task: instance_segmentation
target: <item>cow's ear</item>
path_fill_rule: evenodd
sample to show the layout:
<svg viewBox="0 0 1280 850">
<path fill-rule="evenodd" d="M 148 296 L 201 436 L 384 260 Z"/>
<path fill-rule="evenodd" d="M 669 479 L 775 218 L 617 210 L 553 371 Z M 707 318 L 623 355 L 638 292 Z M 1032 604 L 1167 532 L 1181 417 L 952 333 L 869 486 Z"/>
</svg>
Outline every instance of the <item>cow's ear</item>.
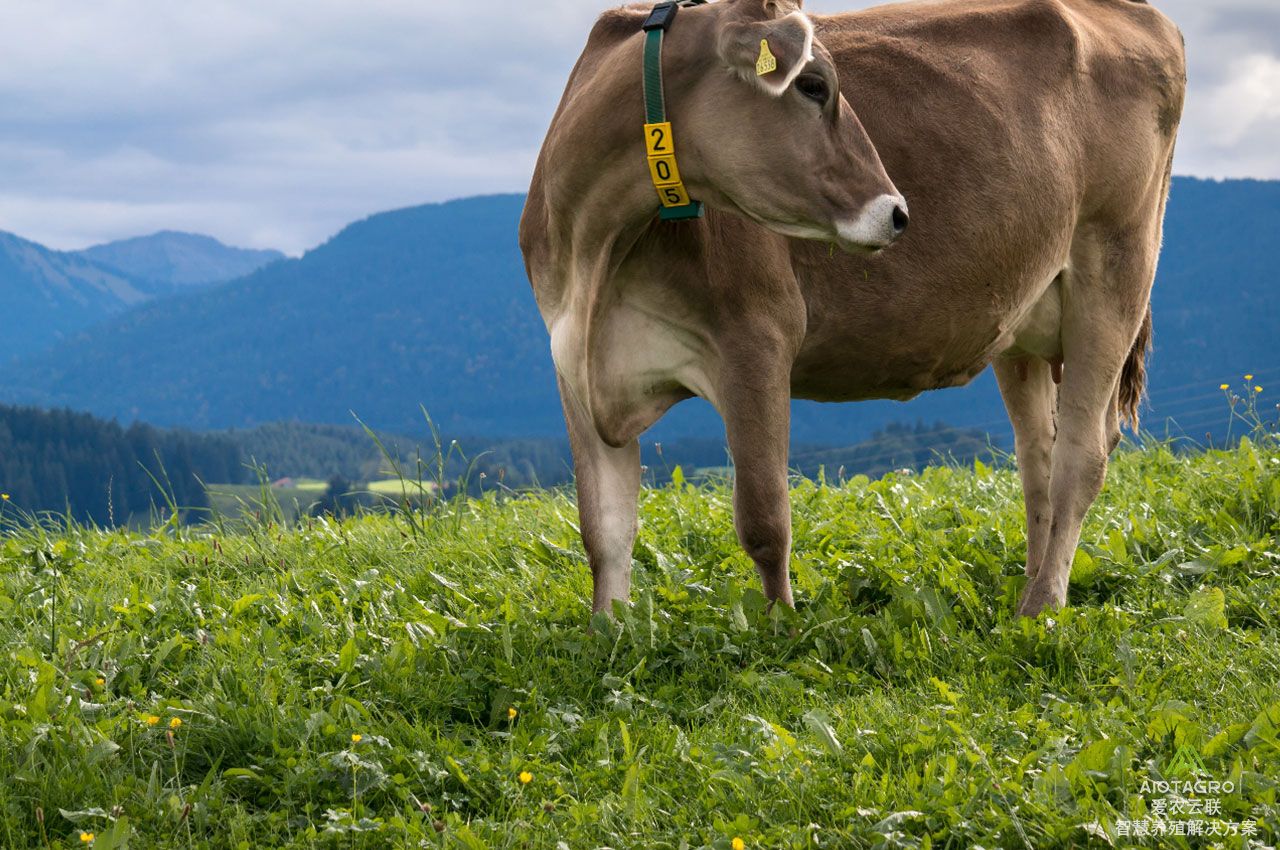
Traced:
<svg viewBox="0 0 1280 850">
<path fill-rule="evenodd" d="M 718 52 L 721 59 L 744 79 L 757 85 L 771 95 L 780 96 L 811 59 L 814 35 L 813 25 L 807 16 L 799 12 L 792 12 L 776 20 L 751 22 L 731 21 L 724 25 L 718 39 Z M 781 6 L 789 0 L 775 0 Z"/>
</svg>

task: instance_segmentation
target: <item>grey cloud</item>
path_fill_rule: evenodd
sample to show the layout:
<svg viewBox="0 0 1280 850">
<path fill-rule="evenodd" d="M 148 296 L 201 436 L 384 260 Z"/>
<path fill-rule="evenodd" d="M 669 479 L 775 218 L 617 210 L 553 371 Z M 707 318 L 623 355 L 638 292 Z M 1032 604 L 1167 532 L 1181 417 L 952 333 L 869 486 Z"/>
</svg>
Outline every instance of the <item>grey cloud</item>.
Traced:
<svg viewBox="0 0 1280 850">
<path fill-rule="evenodd" d="M 479 192 L 523 189 L 551 108 L 594 13 L 588 3 L 527 4 L 511 8 L 492 2 L 425 7 L 407 4 L 217 3 L 213 7 L 135 2 L 118 15 L 85 5 L 75 17 L 34 4 L 0 11 L 0 43 L 10 58 L 0 70 L 0 110 L 15 119 L 0 127 L 0 167 L 10 176 L 0 188 L 0 226 L 63 248 L 133 233 L 150 216 L 181 215 L 182 221 L 158 219 L 144 226 L 202 229 L 238 244 L 272 244 L 295 252 L 311 246 L 354 218 L 389 207 Z M 263 243 L 264 233 L 288 242 Z M 272 227 L 253 223 L 274 218 Z"/>
<path fill-rule="evenodd" d="M 235 244 L 299 252 L 325 239 L 345 223 L 378 210 L 475 193 L 523 190 L 562 87 L 605 0 L 476 0 L 460 3 L 367 0 L 359 5 L 332 0 L 230 0 L 209 4 L 179 4 L 164 0 L 64 0 L 0 4 L 0 115 L 0 228 L 64 248 L 166 228 L 199 230 Z M 1268 103 L 1241 113 L 1239 91 L 1268 83 L 1267 57 L 1280 55 L 1274 0 L 1236 0 L 1227 8 L 1186 0 L 1157 3 L 1184 29 L 1193 74 L 1176 167 L 1179 173 L 1280 177 L 1280 154 L 1272 150 L 1278 123 Z M 822 14 L 871 4 L 808 0 L 806 9 Z"/>
<path fill-rule="evenodd" d="M 1238 38 L 1258 50 L 1270 53 L 1280 53 L 1280 9 L 1269 3 L 1265 5 L 1227 4 L 1213 7 L 1207 22 L 1206 35 L 1214 37 L 1225 37 Z"/>
</svg>

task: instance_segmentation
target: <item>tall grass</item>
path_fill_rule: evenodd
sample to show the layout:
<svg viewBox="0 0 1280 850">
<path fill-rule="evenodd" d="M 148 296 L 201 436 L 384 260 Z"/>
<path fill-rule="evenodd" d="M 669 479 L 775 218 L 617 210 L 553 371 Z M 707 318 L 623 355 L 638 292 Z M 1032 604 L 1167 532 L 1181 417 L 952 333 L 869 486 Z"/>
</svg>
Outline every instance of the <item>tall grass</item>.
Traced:
<svg viewBox="0 0 1280 850">
<path fill-rule="evenodd" d="M 683 480 L 643 492 L 632 604 L 588 621 L 590 582 L 569 494 L 492 492 L 417 506 L 409 489 L 395 512 L 284 523 L 268 510 L 251 525 L 159 526 L 147 533 L 14 521 L 9 505 L 0 520 L 0 847 L 715 847 L 892 847 L 1275 846 L 1280 782 L 1280 449 L 1254 438 L 1232 449 L 1183 454 L 1164 446 L 1119 451 L 1076 555 L 1069 608 L 1030 622 L 1012 617 L 1026 545 L 1017 476 L 1012 468 L 942 466 L 876 480 L 794 482 L 796 609 L 766 608 L 750 563 L 735 541 L 727 482 Z M 1247 825 L 1255 836 L 1134 838 L 1124 824 L 1159 820 L 1182 797 L 1141 790 L 1162 779 L 1182 744 L 1196 749 L 1211 776 L 1237 789 L 1187 821 Z"/>
</svg>

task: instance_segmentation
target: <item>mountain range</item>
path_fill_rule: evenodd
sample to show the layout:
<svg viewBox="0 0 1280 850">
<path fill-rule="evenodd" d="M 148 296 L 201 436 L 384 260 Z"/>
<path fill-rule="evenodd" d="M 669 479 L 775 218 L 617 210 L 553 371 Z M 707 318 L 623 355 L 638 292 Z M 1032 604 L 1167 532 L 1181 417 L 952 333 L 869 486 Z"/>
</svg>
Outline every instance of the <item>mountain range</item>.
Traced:
<svg viewBox="0 0 1280 850">
<path fill-rule="evenodd" d="M 238 279 L 190 291 L 148 294 L 143 279 L 120 272 L 101 287 L 138 295 L 112 318 L 0 369 L 0 401 L 87 410 L 103 416 L 198 428 L 247 427 L 276 420 L 350 424 L 354 415 L 376 429 L 421 434 L 426 410 L 446 433 L 530 437 L 564 434 L 547 339 L 528 284 L 514 234 L 524 197 L 503 194 L 385 212 L 354 223 L 300 259 L 278 259 Z M 1219 383 L 1240 390 L 1245 373 L 1259 381 L 1280 378 L 1274 340 L 1280 339 L 1280 273 L 1273 241 L 1280 226 L 1280 181 L 1207 181 L 1175 177 L 1166 219 L 1164 248 L 1153 296 L 1155 348 L 1149 361 L 1151 398 L 1144 425 L 1197 436 L 1222 431 L 1230 413 Z M 793 411 L 793 440 L 845 444 L 861 441 L 888 421 L 944 420 L 956 426 L 977 426 L 1007 440 L 1009 426 L 989 372 L 966 388 L 927 393 L 911 403 L 879 402 L 839 405 L 797 402 Z M 653 439 L 724 434 L 711 407 L 695 400 L 679 406 L 651 431 Z M 109 274 L 96 260 L 79 256 L 89 277 Z M 1264 387 L 1261 412 L 1270 416 L 1273 391 Z"/>
<path fill-rule="evenodd" d="M 56 251 L 0 230 L 0 341 L 0 363 L 9 363 L 18 357 L 34 354 L 130 308 L 159 297 L 177 294 L 185 288 L 237 278 L 285 255 L 277 251 L 256 251 L 229 247 L 208 236 L 164 231 L 153 235 L 112 242 L 73 252 Z"/>
<path fill-rule="evenodd" d="M 68 406 L 119 419 L 202 428 L 246 427 L 277 420 L 351 424 L 353 411 L 373 427 L 401 433 L 425 432 L 424 406 L 448 433 L 545 434 L 563 428 L 543 329 L 515 244 L 514 229 L 523 199 L 517 196 L 497 196 L 383 213 L 353 224 L 300 259 L 278 261 L 234 281 L 142 305 L 45 352 L 0 371 L 0 394 L 5 400 L 48 407 Z"/>
<path fill-rule="evenodd" d="M 119 240 L 83 249 L 75 254 L 145 279 L 163 281 L 180 286 L 190 286 L 225 281 L 248 274 L 269 263 L 284 258 L 284 254 L 276 250 L 259 250 L 230 247 L 209 236 L 165 230 L 149 236 Z"/>
</svg>

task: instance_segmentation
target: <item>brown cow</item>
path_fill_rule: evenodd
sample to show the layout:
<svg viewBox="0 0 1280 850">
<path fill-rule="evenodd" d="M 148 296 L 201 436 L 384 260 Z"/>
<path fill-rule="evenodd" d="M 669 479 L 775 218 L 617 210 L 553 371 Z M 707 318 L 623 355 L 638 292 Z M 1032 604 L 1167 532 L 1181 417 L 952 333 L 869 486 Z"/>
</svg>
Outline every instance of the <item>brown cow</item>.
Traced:
<svg viewBox="0 0 1280 850">
<path fill-rule="evenodd" d="M 1024 616 L 1065 604 L 1070 567 L 1085 513 L 1100 491 L 1122 416 L 1135 423 L 1150 332 L 1149 301 L 1185 84 L 1182 36 L 1156 9 L 1136 0 L 939 0 L 895 4 L 832 17 L 806 16 L 797 0 L 723 0 L 681 9 L 665 35 L 664 88 L 684 186 L 710 209 L 701 220 L 663 221 L 646 157 L 642 57 L 647 6 L 609 10 L 599 19 L 569 80 L 538 160 L 519 231 L 527 268 L 550 337 L 576 468 L 581 530 L 594 581 L 594 611 L 628 597 L 640 478 L 638 435 L 680 400 L 701 395 L 722 415 L 735 466 L 735 528 L 771 599 L 790 603 L 789 398 L 829 401 L 912 397 L 924 390 L 965 384 L 992 364 L 1012 421 L 1028 519 Z M 779 67 L 761 76 L 755 66 L 763 39 Z"/>
</svg>

